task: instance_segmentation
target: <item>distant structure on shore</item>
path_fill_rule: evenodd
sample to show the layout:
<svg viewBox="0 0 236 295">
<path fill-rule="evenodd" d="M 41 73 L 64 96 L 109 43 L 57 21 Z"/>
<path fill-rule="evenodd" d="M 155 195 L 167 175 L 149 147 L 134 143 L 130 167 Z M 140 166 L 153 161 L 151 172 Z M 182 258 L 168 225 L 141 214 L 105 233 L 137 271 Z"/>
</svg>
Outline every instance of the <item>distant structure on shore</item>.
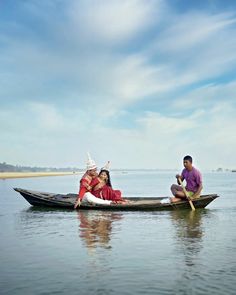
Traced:
<svg viewBox="0 0 236 295">
<path fill-rule="evenodd" d="M 48 167 L 34 167 L 14 165 L 8 164 L 5 162 L 1 163 L 0 164 L 0 172 L 71 172 L 78 171 L 82 170 L 75 167 L 58 168 Z"/>
<path fill-rule="evenodd" d="M 232 169 L 228 169 L 218 168 L 216 170 L 212 170 L 212 172 L 236 172 L 236 169 L 230 170 Z"/>
<path fill-rule="evenodd" d="M 36 167 L 24 166 L 7 164 L 6 162 L 2 162 L 1 164 L 0 162 L 0 172 L 80 172 L 84 171 L 84 168 L 70 167 L 54 168 L 56 167 Z M 138 169 L 131 169 L 125 168 L 127 169 L 121 168 L 111 169 L 114 171 L 120 171 L 124 174 L 126 174 L 129 172 L 140 171 L 140 170 L 148 172 L 157 171 L 163 172 L 164 171 L 170 172 L 173 171 L 177 171 L 177 168 L 173 169 L 146 169 L 142 168 Z M 236 169 L 229 169 L 217 168 L 216 170 L 212 170 L 212 172 L 236 172 Z"/>
</svg>

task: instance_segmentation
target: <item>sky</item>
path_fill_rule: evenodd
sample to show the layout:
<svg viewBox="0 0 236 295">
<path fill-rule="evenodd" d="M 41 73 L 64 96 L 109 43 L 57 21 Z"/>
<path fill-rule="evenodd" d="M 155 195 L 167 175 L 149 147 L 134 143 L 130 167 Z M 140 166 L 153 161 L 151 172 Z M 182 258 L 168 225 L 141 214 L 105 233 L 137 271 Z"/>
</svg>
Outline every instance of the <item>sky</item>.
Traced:
<svg viewBox="0 0 236 295">
<path fill-rule="evenodd" d="M 202 0 L 196 1 L 176 0 L 22 0 L 0 0 L 0 161 L 16 165 L 22 165 L 52 167 L 85 167 L 87 150 L 100 168 L 109 159 L 113 168 L 182 169 L 182 158 L 187 154 L 192 155 L 195 166 L 201 169 L 236 168 L 236 115 L 236 1 Z"/>
</svg>

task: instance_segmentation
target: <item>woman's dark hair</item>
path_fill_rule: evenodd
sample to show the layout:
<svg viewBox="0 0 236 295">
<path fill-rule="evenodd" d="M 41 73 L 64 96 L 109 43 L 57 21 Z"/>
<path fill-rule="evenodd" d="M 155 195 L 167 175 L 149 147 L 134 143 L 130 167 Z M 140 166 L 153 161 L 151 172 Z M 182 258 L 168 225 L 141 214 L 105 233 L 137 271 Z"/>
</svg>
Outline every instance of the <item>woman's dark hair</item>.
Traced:
<svg viewBox="0 0 236 295">
<path fill-rule="evenodd" d="M 183 158 L 184 161 L 188 161 L 192 163 L 192 157 L 188 155 Z"/>
<path fill-rule="evenodd" d="M 106 173 L 107 177 L 107 181 L 106 184 L 111 187 L 112 187 L 110 179 L 110 175 L 108 170 L 102 169 L 99 173 L 99 177 L 102 172 Z"/>
</svg>

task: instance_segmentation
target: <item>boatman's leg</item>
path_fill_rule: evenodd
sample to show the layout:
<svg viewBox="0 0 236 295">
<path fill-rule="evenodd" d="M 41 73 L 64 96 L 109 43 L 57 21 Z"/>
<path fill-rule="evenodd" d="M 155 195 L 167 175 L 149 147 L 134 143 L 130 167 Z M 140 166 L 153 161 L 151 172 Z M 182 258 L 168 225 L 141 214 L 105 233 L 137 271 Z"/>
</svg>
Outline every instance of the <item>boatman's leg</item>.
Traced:
<svg viewBox="0 0 236 295">
<path fill-rule="evenodd" d="M 181 186 L 174 184 L 171 187 L 171 191 L 174 196 L 174 197 L 171 198 L 171 202 L 176 202 L 186 199 L 185 193 L 183 192 L 183 188 Z"/>
</svg>

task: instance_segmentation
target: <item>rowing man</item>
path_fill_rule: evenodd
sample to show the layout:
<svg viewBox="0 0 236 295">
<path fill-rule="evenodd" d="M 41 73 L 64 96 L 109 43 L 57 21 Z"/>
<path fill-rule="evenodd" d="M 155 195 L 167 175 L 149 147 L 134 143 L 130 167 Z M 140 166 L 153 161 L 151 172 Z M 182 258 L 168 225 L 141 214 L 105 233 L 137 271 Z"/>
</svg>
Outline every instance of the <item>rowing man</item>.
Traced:
<svg viewBox="0 0 236 295">
<path fill-rule="evenodd" d="M 179 177 L 182 181 L 186 179 L 186 189 L 188 193 L 188 196 L 192 199 L 199 198 L 203 187 L 202 184 L 202 176 L 199 170 L 196 169 L 192 164 L 192 157 L 188 155 L 183 158 L 183 164 L 185 168 L 183 170 L 181 174 L 182 175 L 176 175 L 178 185 L 174 184 L 171 187 L 171 191 L 174 196 L 175 197 L 171 198 L 171 202 L 177 202 L 181 200 L 186 199 L 186 196 L 184 192 L 182 187 L 180 186 Z"/>
</svg>

